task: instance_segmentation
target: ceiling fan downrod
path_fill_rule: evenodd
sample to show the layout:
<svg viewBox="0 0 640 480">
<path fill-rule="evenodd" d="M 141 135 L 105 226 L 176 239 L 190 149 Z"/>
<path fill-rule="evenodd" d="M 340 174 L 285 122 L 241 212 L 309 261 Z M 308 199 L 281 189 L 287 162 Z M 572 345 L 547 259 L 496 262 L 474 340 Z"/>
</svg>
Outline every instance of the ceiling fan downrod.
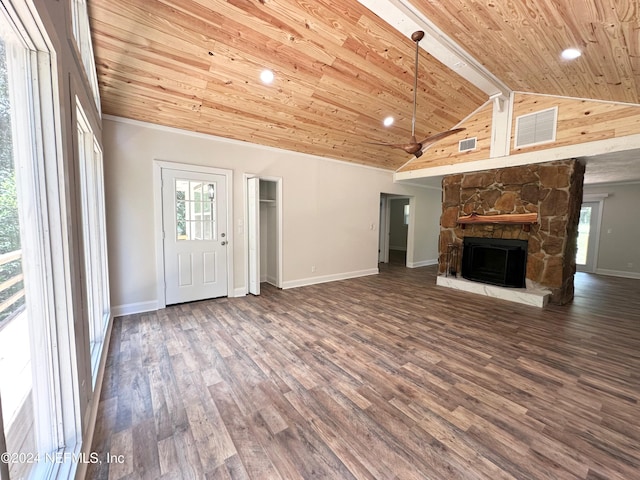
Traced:
<svg viewBox="0 0 640 480">
<path fill-rule="evenodd" d="M 421 156 L 424 148 L 430 144 L 456 133 L 465 130 L 464 128 L 457 128 L 433 134 L 418 142 L 415 136 L 415 131 L 417 111 L 417 90 L 418 78 L 419 56 L 419 43 L 424 37 L 425 33 L 422 31 L 416 31 L 411 35 L 411 39 L 415 42 L 416 46 L 415 55 L 413 95 L 413 112 L 411 122 L 411 135 L 410 142 L 401 144 L 369 142 L 378 145 L 382 145 L 401 149 L 408 153 L 413 155 L 417 158 Z"/>
<path fill-rule="evenodd" d="M 422 31 L 416 31 L 411 35 L 411 39 L 415 42 L 416 46 L 415 56 L 414 75 L 413 102 L 413 110 L 411 130 L 412 141 L 415 143 L 415 127 L 417 110 L 417 88 L 419 60 L 419 43 L 424 37 L 425 33 Z"/>
</svg>

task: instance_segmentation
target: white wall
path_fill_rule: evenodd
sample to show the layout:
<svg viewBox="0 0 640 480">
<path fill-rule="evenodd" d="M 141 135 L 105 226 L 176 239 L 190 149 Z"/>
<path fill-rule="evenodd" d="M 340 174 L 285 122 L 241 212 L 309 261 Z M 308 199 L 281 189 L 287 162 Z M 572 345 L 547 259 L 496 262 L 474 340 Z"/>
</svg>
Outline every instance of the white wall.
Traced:
<svg viewBox="0 0 640 480">
<path fill-rule="evenodd" d="M 604 200 L 602 216 L 602 225 L 600 234 L 596 273 L 601 273 L 636 278 L 640 278 L 640 248 L 637 243 L 640 238 L 640 222 L 637 217 L 636 209 L 640 204 L 640 183 L 631 183 L 627 184 L 591 185 L 584 185 L 584 195 L 593 194 L 609 194 Z"/>
<path fill-rule="evenodd" d="M 414 265 L 422 265 L 436 262 L 441 195 L 439 190 L 396 184 L 392 181 L 392 172 L 265 147 L 114 118 L 106 118 L 103 123 L 108 240 L 112 302 L 116 314 L 152 309 L 157 300 L 154 211 L 153 161 L 160 160 L 231 169 L 234 175 L 232 220 L 234 227 L 234 282 L 236 292 L 245 290 L 244 233 L 239 232 L 238 223 L 244 220 L 243 173 L 251 173 L 266 177 L 283 177 L 283 287 L 288 287 L 377 272 L 379 201 L 380 192 L 412 196 L 414 204 Z"/>
</svg>

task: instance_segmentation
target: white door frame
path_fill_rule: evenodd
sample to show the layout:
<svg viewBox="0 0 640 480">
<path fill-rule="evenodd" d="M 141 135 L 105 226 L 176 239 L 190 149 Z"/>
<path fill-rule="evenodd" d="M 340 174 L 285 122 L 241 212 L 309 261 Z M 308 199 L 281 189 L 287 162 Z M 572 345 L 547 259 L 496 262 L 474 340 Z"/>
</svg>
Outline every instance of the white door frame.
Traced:
<svg viewBox="0 0 640 480">
<path fill-rule="evenodd" d="M 257 175 L 246 178 L 246 202 L 247 206 L 246 213 L 246 235 L 248 247 L 248 260 L 247 267 L 248 273 L 247 294 L 260 295 L 261 272 L 261 233 L 260 192 L 260 179 Z"/>
<path fill-rule="evenodd" d="M 277 288 L 282 288 L 283 282 L 283 200 L 282 177 L 262 176 L 255 174 L 244 173 L 243 176 L 243 197 L 245 205 L 244 212 L 244 232 L 245 236 L 244 249 L 244 260 L 245 294 L 249 294 L 249 241 L 247 229 L 249 221 L 248 206 L 248 178 L 255 178 L 276 183 L 276 200 L 277 222 L 277 233 L 278 241 L 277 250 L 278 254 L 277 265 Z"/>
<path fill-rule="evenodd" d="M 409 222 L 407 230 L 407 237 L 406 266 L 412 268 L 414 265 L 413 256 L 414 258 L 414 239 L 415 219 L 414 215 L 415 205 L 415 197 L 407 195 L 395 194 L 381 193 L 382 202 L 380 206 L 380 218 L 382 223 L 379 226 L 381 234 L 379 238 L 379 249 L 383 251 L 378 253 L 379 263 L 381 258 L 383 258 L 383 263 L 389 263 L 389 257 L 390 215 L 391 200 L 408 199 L 410 208 L 409 217 Z"/>
<path fill-rule="evenodd" d="M 215 174 L 225 176 L 226 184 L 227 222 L 224 227 L 228 237 L 227 264 L 227 296 L 232 298 L 234 291 L 233 264 L 233 249 L 234 241 L 233 228 L 229 227 L 233 225 L 233 170 L 160 160 L 155 159 L 153 163 L 154 209 L 154 219 L 157 290 L 157 309 L 166 308 L 165 276 L 163 230 L 162 185 L 162 169 L 178 170 L 193 173 Z"/>
<path fill-rule="evenodd" d="M 378 263 L 388 263 L 389 259 L 388 239 L 389 237 L 388 204 L 388 194 L 381 193 L 380 198 L 379 232 L 379 240 Z"/>
</svg>

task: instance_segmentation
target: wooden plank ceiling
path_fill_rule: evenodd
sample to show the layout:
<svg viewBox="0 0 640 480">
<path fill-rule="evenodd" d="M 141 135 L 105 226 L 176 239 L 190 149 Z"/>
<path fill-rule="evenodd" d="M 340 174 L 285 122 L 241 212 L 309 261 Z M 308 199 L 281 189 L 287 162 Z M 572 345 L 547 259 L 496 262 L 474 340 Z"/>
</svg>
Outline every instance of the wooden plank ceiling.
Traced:
<svg viewBox="0 0 640 480">
<path fill-rule="evenodd" d="M 414 43 L 354 0 L 90 0 L 89 8 L 103 113 L 394 170 L 413 157 L 399 150 L 373 145 L 366 142 L 408 142 L 411 130 L 414 60 Z M 640 103 L 640 30 L 636 0 L 543 0 L 520 2 L 501 0 L 412 0 L 413 6 L 513 90 L 518 91 L 625 102 Z M 421 49 L 419 71 L 416 135 L 422 137 L 453 127 L 487 101 L 487 95 Z M 573 63 L 560 61 L 558 54 L 565 47 L 579 47 L 585 54 Z M 265 67 L 275 72 L 275 82 L 264 86 L 258 77 Z M 393 126 L 386 129 L 381 122 L 389 114 L 397 119 Z"/>
</svg>

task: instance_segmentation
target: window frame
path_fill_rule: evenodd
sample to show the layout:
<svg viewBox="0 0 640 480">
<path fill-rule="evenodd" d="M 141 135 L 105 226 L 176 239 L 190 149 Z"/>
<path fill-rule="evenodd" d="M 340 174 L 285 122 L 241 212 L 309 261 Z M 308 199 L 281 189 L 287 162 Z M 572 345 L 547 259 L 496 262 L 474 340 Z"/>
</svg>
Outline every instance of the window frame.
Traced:
<svg viewBox="0 0 640 480">
<path fill-rule="evenodd" d="M 80 451 L 82 434 L 80 402 L 70 264 L 69 232 L 62 147 L 61 113 L 56 52 L 42 25 L 35 7 L 31 2 L 4 3 L 0 4 L 0 13 L 8 22 L 16 35 L 23 52 L 24 62 L 8 69 L 11 84 L 18 87 L 12 91 L 12 132 L 14 136 L 15 158 L 21 157 L 22 161 L 16 163 L 20 201 L 28 203 L 29 208 L 21 208 L 21 223 L 31 225 L 22 238 L 24 255 L 31 260 L 25 263 L 25 287 L 29 309 L 38 313 L 36 322 L 35 315 L 30 315 L 35 433 L 38 452 L 42 454 L 54 454 L 66 461 L 58 462 L 37 462 L 30 474 L 36 478 L 73 478 L 77 467 L 71 457 Z"/>
<path fill-rule="evenodd" d="M 87 0 L 71 0 L 71 14 L 74 45 L 78 54 L 80 61 L 84 68 L 85 73 L 92 92 L 99 116 L 101 113 L 101 105 L 98 81 L 90 27 L 87 4 Z"/>
<path fill-rule="evenodd" d="M 106 222 L 103 161 L 103 153 L 83 108 L 80 99 L 76 96 L 77 153 L 79 169 L 83 243 L 84 247 L 84 262 L 87 324 L 89 329 L 92 386 L 95 390 L 102 351 L 111 315 L 106 237 Z"/>
</svg>

